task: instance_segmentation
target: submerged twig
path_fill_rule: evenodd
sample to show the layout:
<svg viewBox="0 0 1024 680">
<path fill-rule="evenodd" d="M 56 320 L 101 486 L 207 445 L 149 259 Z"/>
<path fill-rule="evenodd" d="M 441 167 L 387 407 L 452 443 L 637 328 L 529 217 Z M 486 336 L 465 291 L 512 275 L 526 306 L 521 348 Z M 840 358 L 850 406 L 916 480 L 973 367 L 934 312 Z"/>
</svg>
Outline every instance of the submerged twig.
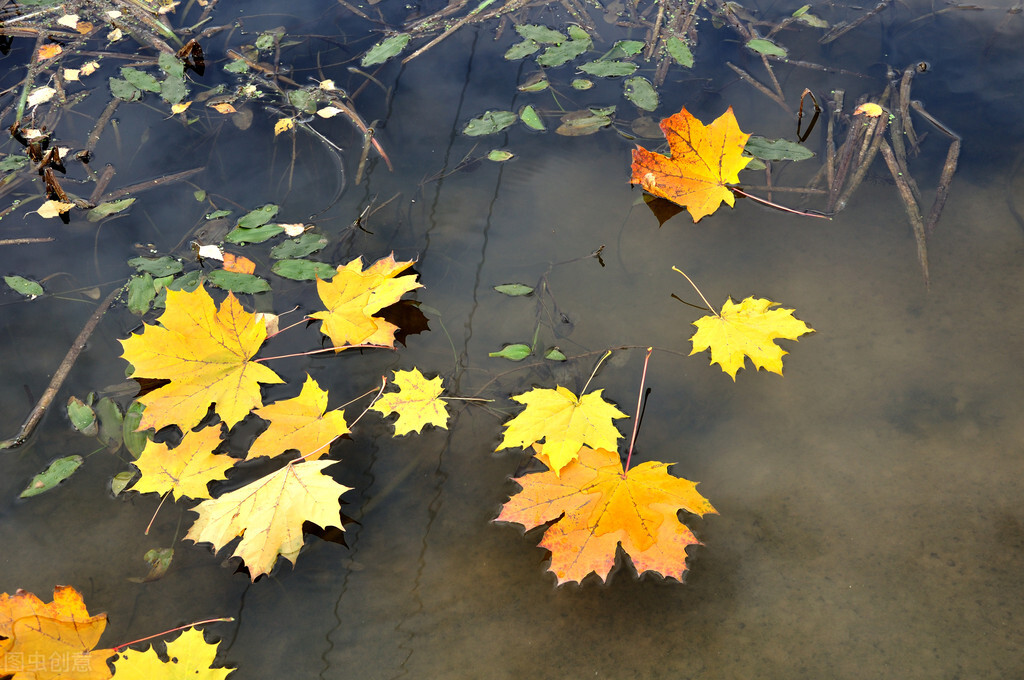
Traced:
<svg viewBox="0 0 1024 680">
<path fill-rule="evenodd" d="M 914 197 L 906 178 L 900 168 L 891 146 L 885 142 L 881 143 L 881 152 L 897 186 L 908 217 L 911 223 L 917 244 L 918 259 L 921 266 L 926 285 L 929 286 L 929 272 L 926 239 L 926 231 L 919 207 Z"/>
</svg>

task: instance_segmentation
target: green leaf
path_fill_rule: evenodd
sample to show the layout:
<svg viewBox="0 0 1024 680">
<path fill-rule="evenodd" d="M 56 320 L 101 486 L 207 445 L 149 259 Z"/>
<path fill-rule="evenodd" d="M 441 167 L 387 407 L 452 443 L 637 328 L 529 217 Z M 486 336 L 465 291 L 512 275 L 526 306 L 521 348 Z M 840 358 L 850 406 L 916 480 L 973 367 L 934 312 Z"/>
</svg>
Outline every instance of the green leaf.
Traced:
<svg viewBox="0 0 1024 680">
<path fill-rule="evenodd" d="M 98 432 L 97 416 L 91 405 L 87 404 L 75 396 L 71 396 L 67 403 L 67 412 L 73 426 L 78 431 L 87 436 L 95 436 Z"/>
<path fill-rule="evenodd" d="M 142 453 L 146 445 L 150 438 L 150 430 L 138 431 L 142 416 L 145 406 L 138 401 L 133 401 L 129 406 L 125 414 L 123 421 L 123 431 L 122 435 L 126 449 L 137 459 Z"/>
<path fill-rule="evenodd" d="M 792 16 L 802 22 L 813 27 L 820 28 L 829 28 L 829 23 L 825 20 L 809 13 L 810 5 L 804 5 L 793 13 Z"/>
<path fill-rule="evenodd" d="M 77 454 L 54 460 L 47 469 L 34 477 L 27 488 L 20 494 L 19 498 L 28 498 L 48 491 L 56 486 L 62 481 L 70 477 L 83 463 L 83 458 Z"/>
<path fill-rule="evenodd" d="M 568 359 L 564 354 L 558 347 L 554 347 L 549 350 L 545 353 L 544 358 L 549 360 L 556 361 L 565 361 Z"/>
<path fill-rule="evenodd" d="M 480 117 L 470 120 L 464 129 L 463 134 L 470 136 L 478 136 L 496 133 L 512 125 L 519 118 L 516 114 L 510 111 L 487 111 Z"/>
<path fill-rule="evenodd" d="M 687 68 L 692 68 L 694 61 L 694 57 L 688 45 L 681 39 L 677 37 L 670 37 L 666 42 L 666 48 L 670 56 L 679 64 Z"/>
<path fill-rule="evenodd" d="M 135 202 L 136 198 L 127 198 L 119 200 L 104 202 L 98 205 L 87 213 L 87 219 L 91 222 L 96 222 L 110 215 L 121 212 L 129 207 Z"/>
<path fill-rule="evenodd" d="M 157 292 L 153 277 L 149 273 L 132 276 L 129 281 L 128 290 L 128 301 L 127 303 L 129 311 L 137 315 L 143 315 L 148 312 Z"/>
<path fill-rule="evenodd" d="M 534 41 L 527 40 L 522 42 L 513 44 L 504 55 L 504 59 L 511 61 L 519 60 L 536 52 L 541 48 L 540 44 Z"/>
<path fill-rule="evenodd" d="M 546 130 L 546 127 L 533 106 L 534 105 L 526 105 L 520 109 L 519 115 L 524 124 L 532 129 L 540 131 Z"/>
<path fill-rule="evenodd" d="M 28 165 L 29 160 L 26 156 L 16 155 L 6 155 L 0 162 L 0 172 L 6 172 L 18 170 Z"/>
<path fill-rule="evenodd" d="M 523 344 L 512 344 L 504 347 L 501 351 L 489 353 L 489 357 L 505 358 L 514 361 L 521 361 L 532 354 L 532 350 L 530 346 Z"/>
<path fill-rule="evenodd" d="M 614 60 L 621 59 L 638 54 L 645 46 L 644 42 L 636 40 L 624 40 L 616 42 L 608 52 L 600 57 L 600 60 Z"/>
<path fill-rule="evenodd" d="M 243 74 L 249 71 L 249 65 L 242 59 L 235 59 L 228 62 L 223 68 L 224 71 L 235 74 Z"/>
<path fill-rule="evenodd" d="M 522 92 L 533 92 L 542 91 L 548 87 L 549 83 L 544 72 L 537 72 L 528 77 L 524 83 L 518 86 L 518 90 Z"/>
<path fill-rule="evenodd" d="M 537 59 L 538 64 L 545 67 L 552 67 L 564 64 L 580 56 L 592 47 L 592 41 L 589 35 L 577 26 L 570 26 L 568 30 L 571 39 L 560 44 L 548 47 Z"/>
<path fill-rule="evenodd" d="M 565 136 L 583 136 L 595 133 L 602 128 L 611 124 L 611 118 L 607 115 L 596 114 L 589 110 L 581 110 L 566 115 L 561 118 L 561 125 L 554 131 L 558 134 Z"/>
<path fill-rule="evenodd" d="M 273 204 L 267 204 L 254 210 L 239 218 L 236 224 L 237 227 L 249 229 L 261 226 L 269 222 L 278 213 L 279 207 Z"/>
<path fill-rule="evenodd" d="M 204 202 L 207 197 L 207 192 L 204 190 L 197 190 L 193 192 L 194 199 L 198 202 Z"/>
<path fill-rule="evenodd" d="M 549 44 L 559 44 L 566 41 L 567 37 L 560 32 L 542 25 L 524 24 L 515 27 L 516 32 L 526 40 L 532 40 L 538 43 Z"/>
<path fill-rule="evenodd" d="M 793 142 L 782 139 L 771 140 L 758 136 L 751 136 L 745 146 L 744 150 L 756 158 L 768 161 L 789 160 L 799 161 L 813 157 L 814 153 L 805 147 Z"/>
<path fill-rule="evenodd" d="M 123 422 L 123 415 L 118 404 L 108 397 L 104 397 L 96 404 L 95 409 L 99 423 L 99 431 L 97 435 L 100 442 L 112 450 L 119 448 L 122 442 Z"/>
<path fill-rule="evenodd" d="M 158 56 L 158 67 L 170 77 L 180 79 L 184 79 L 184 64 L 173 53 L 165 52 L 160 52 Z"/>
<path fill-rule="evenodd" d="M 166 285 L 166 289 L 178 291 L 194 292 L 198 287 L 202 280 L 202 272 L 199 270 L 193 270 L 180 277 L 175 279 Z M 165 290 L 161 290 L 154 304 L 160 307 L 164 306 L 161 297 L 165 297 Z"/>
<path fill-rule="evenodd" d="M 658 95 L 652 84 L 646 79 L 642 77 L 633 77 L 628 79 L 624 83 L 624 92 L 627 99 L 633 103 L 639 108 L 648 111 L 654 111 L 658 105 Z"/>
<path fill-rule="evenodd" d="M 129 577 L 127 580 L 134 583 L 145 583 L 158 580 L 165 575 L 171 564 L 174 552 L 173 548 L 158 548 L 147 551 L 144 556 L 144 560 L 150 565 L 150 572 L 144 577 Z"/>
<path fill-rule="evenodd" d="M 315 97 L 310 94 L 307 90 L 301 89 L 287 92 L 289 101 L 294 107 L 307 114 L 312 114 L 316 112 L 317 104 Z"/>
<path fill-rule="evenodd" d="M 254 243 L 261 243 L 279 234 L 285 232 L 283 228 L 276 224 L 265 224 L 261 226 L 253 228 L 244 228 L 238 227 L 234 229 L 225 236 L 226 241 L 237 244 Z"/>
<path fill-rule="evenodd" d="M 266 32 L 259 35 L 254 43 L 256 48 L 261 51 L 270 49 L 274 46 L 276 37 L 274 33 Z"/>
<path fill-rule="evenodd" d="M 125 80 L 111 77 L 108 80 L 111 91 L 114 96 L 125 101 L 136 101 L 142 98 L 141 90 Z"/>
<path fill-rule="evenodd" d="M 374 45 L 363 57 L 360 64 L 365 67 L 383 63 L 399 54 L 406 46 L 411 38 L 411 34 L 401 33 L 386 38 Z"/>
<path fill-rule="evenodd" d="M 750 40 L 746 43 L 746 47 L 758 53 L 768 56 L 774 56 L 782 58 L 786 57 L 788 53 L 786 49 L 767 39 L 758 38 Z"/>
<path fill-rule="evenodd" d="M 250 294 L 266 292 L 271 289 L 270 284 L 265 280 L 254 275 L 227 271 L 219 269 L 209 272 L 207 278 L 210 283 L 217 287 L 237 293 L 245 293 Z"/>
<path fill-rule="evenodd" d="M 38 296 L 43 295 L 44 291 L 42 287 L 39 283 L 32 281 L 20 276 L 14 275 L 12 276 L 5 276 L 4 279 L 8 286 L 17 292 L 33 299 Z"/>
<path fill-rule="evenodd" d="M 282 277 L 294 280 L 314 280 L 318 277 L 323 280 L 330 280 L 337 272 L 337 268 L 327 263 L 298 259 L 281 259 L 272 266 L 272 272 Z"/>
<path fill-rule="evenodd" d="M 598 77 L 618 77 L 632 74 L 638 67 L 636 63 L 625 61 L 611 61 L 598 60 L 586 63 L 579 67 L 580 70 L 590 75 Z"/>
<path fill-rule="evenodd" d="M 155 277 L 161 277 L 176 274 L 182 271 L 182 264 L 177 260 L 168 256 L 163 256 L 159 258 L 151 258 L 137 257 L 129 260 L 127 263 L 141 273 L 148 273 Z"/>
<path fill-rule="evenodd" d="M 111 482 L 111 490 L 114 496 L 119 495 L 125 488 L 135 475 L 134 471 L 123 471 L 115 475 Z"/>
<path fill-rule="evenodd" d="M 219 219 L 228 216 L 233 212 L 230 210 L 217 210 L 209 213 L 204 216 L 206 220 L 210 220 Z"/>
<path fill-rule="evenodd" d="M 530 295 L 535 289 L 525 284 L 517 283 L 495 285 L 493 289 L 502 294 L 515 297 L 516 296 L 523 296 Z"/>
<path fill-rule="evenodd" d="M 582 91 L 591 89 L 594 85 L 593 81 L 586 79 L 580 78 L 576 78 L 571 81 L 571 85 L 574 89 Z"/>
<path fill-rule="evenodd" d="M 154 76 L 134 68 L 130 67 L 122 67 L 120 70 L 122 78 L 129 83 L 140 90 L 151 92 L 160 92 L 160 84 Z"/>
<path fill-rule="evenodd" d="M 177 104 L 184 100 L 188 91 L 183 79 L 175 77 L 167 77 L 161 84 L 160 94 L 162 99 L 169 104 Z"/>
<path fill-rule="evenodd" d="M 301 258 L 318 251 L 325 247 L 328 243 L 328 239 L 323 235 L 307 232 L 296 238 L 285 242 L 273 247 L 270 252 L 270 256 L 274 259 Z"/>
<path fill-rule="evenodd" d="M 486 157 L 489 160 L 496 162 L 502 162 L 507 161 L 514 157 L 513 153 L 506 150 L 494 149 L 489 152 Z"/>
</svg>

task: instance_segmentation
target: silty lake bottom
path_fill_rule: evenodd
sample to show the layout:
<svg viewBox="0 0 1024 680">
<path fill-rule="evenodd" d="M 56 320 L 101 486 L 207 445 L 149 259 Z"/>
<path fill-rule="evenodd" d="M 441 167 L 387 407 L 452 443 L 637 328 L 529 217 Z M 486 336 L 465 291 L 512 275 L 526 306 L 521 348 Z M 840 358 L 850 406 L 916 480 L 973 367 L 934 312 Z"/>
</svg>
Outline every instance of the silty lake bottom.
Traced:
<svg viewBox="0 0 1024 680">
<path fill-rule="evenodd" d="M 341 117 L 312 124 L 343 147 L 348 186 L 334 205 L 338 169 L 312 136 L 272 135 L 278 114 L 257 106 L 252 127 L 242 132 L 203 113 L 209 134 L 183 127 L 157 99 L 118 110 L 118 138 L 106 137 L 95 155 L 123 170 L 124 184 L 197 166 L 207 169 L 189 181 L 143 194 L 127 215 L 99 225 L 74 214 L 68 226 L 16 211 L 0 223 L 4 237 L 54 236 L 52 244 L 0 247 L 0 272 L 44 280 L 49 295 L 27 302 L 10 290 L 2 293 L 2 436 L 15 432 L 95 306 L 61 291 L 121 283 L 140 244 L 174 255 L 208 209 L 191 195 L 204 188 L 238 214 L 268 202 L 281 205 L 280 222 L 311 221 L 330 241 L 322 261 L 415 259 L 430 331 L 408 337 L 405 348 L 280 360 L 273 368 L 297 385 L 308 371 L 332 394 L 332 407 L 373 388 L 384 374 L 413 367 L 444 378 L 447 394 L 496 399 L 486 408 L 453 401 L 449 427 L 393 439 L 392 424 L 370 413 L 331 451 L 339 461 L 328 473 L 353 490 L 342 495 L 346 545 L 310 538 L 297 561 L 252 584 L 228 554 L 180 540 L 194 517 L 187 502 L 163 505 L 148 535 L 143 533 L 160 501 L 156 494 L 111 496 L 109 481 L 130 462 L 72 431 L 62 404 L 123 381 L 120 340 L 141 324 L 119 303 L 106 314 L 42 424 L 26 445 L 0 453 L 0 593 L 23 588 L 48 600 L 55 584 L 70 584 L 110 620 L 101 645 L 110 646 L 209 617 L 235 616 L 236 622 L 205 626 L 235 678 L 1007 678 L 1024 676 L 1024 418 L 1024 315 L 1021 90 L 1024 17 L 995 2 L 971 12 L 913 2 L 893 5 L 827 46 L 817 43 L 822 31 L 794 25 L 776 37 L 797 58 L 862 76 L 774 64 L 793 112 L 803 88 L 877 97 L 886 86 L 886 68 L 928 62 L 913 82 L 913 97 L 964 140 L 960 162 L 942 218 L 928 241 L 931 287 L 924 285 L 913 235 L 896 187 L 879 158 L 846 209 L 829 222 L 772 211 L 741 199 L 695 225 L 685 212 L 661 225 L 628 182 L 631 139 L 611 127 L 581 138 L 531 132 L 519 123 L 500 135 L 472 138 L 460 134 L 467 121 L 489 109 L 556 108 L 550 94 L 519 94 L 515 88 L 536 66 L 501 58 L 517 37 L 508 29 L 495 41 L 495 22 L 466 27 L 407 65 L 389 62 L 354 102 L 395 164 L 393 173 L 373 157 L 365 181 L 353 183 L 362 140 Z M 536 386 L 581 390 L 603 350 L 620 346 L 590 384 L 634 417 L 645 347 L 654 346 L 646 385 L 651 389 L 634 457 L 675 463 L 673 474 L 695 481 L 720 514 L 685 518 L 704 545 L 692 549 L 685 584 L 617 569 L 610 582 L 556 587 L 535 533 L 491 523 L 529 460 L 520 450 L 496 452 L 504 420 L 520 410 L 508 397 Z M 285 3 L 223 4 L 213 19 L 240 29 L 204 44 L 211 67 L 199 86 L 220 83 L 226 52 L 279 25 L 301 42 L 281 52 L 296 81 L 324 75 L 353 90 L 366 79 L 346 70 L 382 34 L 335 3 L 310 1 L 299 16 Z M 737 78 L 726 61 L 764 77 L 761 61 L 703 11 L 695 67 L 670 70 L 654 121 L 686 108 L 707 123 L 731 105 L 744 132 L 794 139 L 795 117 Z M 702 353 L 688 358 L 696 311 L 672 298 L 701 302 L 673 265 L 687 271 L 713 303 L 755 295 L 780 302 L 817 331 L 786 342 L 785 377 L 744 368 L 734 382 Z M 623 132 L 638 113 L 612 79 L 585 93 L 571 92 L 572 65 L 549 70 L 566 108 L 617 103 Z M 918 117 L 916 130 L 928 133 L 910 167 L 929 206 L 950 139 Z M 272 278 L 273 293 L 242 297 L 248 309 L 311 312 L 320 308 L 312 285 Z M 18 501 L 29 479 L 57 456 L 87 454 L 83 468 L 53 492 Z M 560 347 L 571 361 L 514 363 L 487 356 L 509 342 L 530 343 L 540 322 L 538 348 Z M 826 135 L 823 121 L 806 142 L 816 159 L 776 167 L 775 184 L 801 186 L 820 168 Z M 98 96 L 86 116 L 65 116 L 57 135 L 80 147 L 107 99 Z M 174 562 L 163 579 L 140 584 L 147 549 L 174 546 Z M 316 326 L 263 350 L 275 355 L 320 346 Z M 603 23 L 598 12 L 594 58 L 618 39 L 644 37 Z M 549 295 L 510 299 L 492 288 L 511 281 L 544 286 Z M 252 422 L 231 435 L 230 451 L 241 456 L 261 427 Z M 768 2 L 747 9 L 776 22 L 800 3 Z M 812 10 L 836 24 L 867 10 L 823 5 Z M 516 153 L 508 163 L 459 163 L 494 148 Z M 6 65 L 17 83 L 29 48 L 16 43 Z M 560 6 L 527 16 L 562 29 L 568 20 Z M 264 387 L 264 403 L 295 396 L 294 386 Z M 350 226 L 363 210 L 397 196 L 356 230 Z M 244 251 L 266 269 L 270 261 L 261 245 Z M 763 184 L 763 173 L 746 172 L 743 183 Z M 617 422 L 627 442 L 633 419 Z"/>
</svg>

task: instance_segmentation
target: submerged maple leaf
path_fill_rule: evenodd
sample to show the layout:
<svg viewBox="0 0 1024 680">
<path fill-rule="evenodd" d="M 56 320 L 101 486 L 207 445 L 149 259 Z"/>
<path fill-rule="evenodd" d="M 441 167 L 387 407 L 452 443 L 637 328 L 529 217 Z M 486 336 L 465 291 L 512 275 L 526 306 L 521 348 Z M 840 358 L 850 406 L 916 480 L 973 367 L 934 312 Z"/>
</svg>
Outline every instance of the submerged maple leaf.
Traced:
<svg viewBox="0 0 1024 680">
<path fill-rule="evenodd" d="M 81 595 L 71 586 L 56 586 L 52 603 L 44 603 L 32 593 L 20 590 L 12 596 L 0 592 L 0 674 L 6 677 L 10 674 L 13 680 L 105 680 L 112 677 L 105 661 L 115 653 L 110 649 L 94 650 L 106 625 L 106 614 L 89 615 Z"/>
<path fill-rule="evenodd" d="M 243 309 L 231 292 L 218 309 L 204 287 L 200 286 L 193 292 L 167 290 L 166 311 L 157 320 L 160 325 L 146 325 L 143 332 L 121 341 L 124 349 L 122 357 L 133 365 L 135 377 L 167 379 L 171 382 L 139 398 L 145 407 L 139 429 L 159 428 L 176 423 L 184 433 L 202 421 L 212 402 L 217 413 L 229 428 L 245 417 L 252 408 L 262 406 L 259 383 L 280 383 L 284 381 L 270 369 L 251 360 L 267 336 L 265 322 Z"/>
<path fill-rule="evenodd" d="M 397 262 L 392 254 L 379 260 L 364 271 L 360 257 L 343 266 L 339 266 L 334 277 L 328 281 L 317 279 L 317 288 L 319 295 L 327 310 L 311 314 L 310 318 L 323 320 L 323 333 L 330 337 L 337 351 L 342 351 L 346 345 L 366 344 L 393 347 L 396 326 L 375 315 L 384 308 L 397 302 L 404 294 L 422 286 L 414 275 L 398 276 L 414 262 Z"/>
<path fill-rule="evenodd" d="M 617 439 L 623 437 L 613 425 L 613 419 L 628 417 L 601 397 L 602 390 L 597 390 L 578 398 L 566 388 L 559 386 L 555 389 L 537 388 L 511 398 L 527 407 L 524 411 L 506 423 L 505 435 L 497 450 L 519 446 L 528 447 L 543 440 L 545 453 L 550 461 L 555 476 L 576 457 L 581 447 L 585 444 L 595 448 L 617 449 Z"/>
<path fill-rule="evenodd" d="M 221 441 L 222 424 L 197 431 L 186 431 L 180 444 L 172 449 L 165 444 L 147 440 L 144 450 L 134 465 L 143 473 L 132 489 L 140 493 L 155 492 L 172 494 L 172 500 L 182 496 L 197 499 L 210 499 L 207 486 L 210 481 L 226 479 L 225 472 L 237 462 L 235 458 L 227 455 L 212 453 Z"/>
<path fill-rule="evenodd" d="M 439 398 L 443 391 L 442 379 L 438 376 L 428 381 L 416 367 L 408 371 L 400 370 L 394 372 L 394 383 L 401 391 L 386 393 L 369 408 L 386 415 L 393 412 L 398 414 L 398 419 L 395 423 L 395 435 L 399 436 L 412 432 L 420 432 L 424 425 L 431 424 L 447 430 L 448 411 L 445 402 Z"/>
<path fill-rule="evenodd" d="M 684 108 L 680 112 L 662 120 L 660 125 L 668 141 L 671 157 L 651 152 L 639 146 L 632 152 L 632 172 L 630 183 L 639 184 L 650 194 L 664 198 L 686 207 L 695 223 L 705 216 L 715 212 L 724 200 L 730 207 L 734 205 L 734 193 L 725 185 L 739 181 L 738 174 L 752 159 L 741 154 L 750 134 L 740 131 L 731 107 L 707 127 Z"/>
<path fill-rule="evenodd" d="M 298 397 L 276 402 L 255 410 L 255 415 L 270 422 L 269 428 L 259 436 L 250 448 L 246 460 L 262 456 L 276 456 L 294 448 L 307 460 L 315 460 L 327 454 L 331 442 L 350 431 L 344 419 L 344 411 L 333 410 L 327 413 L 328 393 L 320 388 L 317 382 L 308 375 Z"/>
<path fill-rule="evenodd" d="M 116 677 L 120 680 L 153 680 L 157 678 L 172 680 L 222 680 L 236 669 L 230 668 L 212 668 L 219 643 L 207 643 L 201 631 L 194 628 L 188 628 L 177 638 L 165 643 L 168 661 L 164 662 L 157 653 L 154 647 L 139 651 L 126 648 L 114 662 Z"/>
<path fill-rule="evenodd" d="M 711 348 L 711 364 L 718 363 L 724 372 L 730 375 L 735 382 L 737 371 L 744 366 L 745 357 L 749 356 L 755 367 L 782 374 L 782 357 L 788 353 L 773 342 L 777 338 L 796 340 L 803 334 L 814 332 L 807 324 L 793 316 L 794 309 L 770 309 L 779 304 L 765 299 L 749 297 L 737 304 L 728 298 L 718 315 L 703 316 L 692 324 L 699 329 L 691 338 L 693 345 L 692 355 Z"/>
<path fill-rule="evenodd" d="M 559 584 L 581 580 L 593 571 L 605 582 L 614 564 L 618 545 L 628 554 L 639 575 L 651 571 L 681 580 L 686 570 L 687 546 L 700 544 L 695 535 L 676 517 L 679 509 L 698 515 L 716 513 L 710 502 L 696 491 L 696 483 L 669 475 L 667 470 L 671 463 L 643 462 L 625 473 L 618 454 L 609 450 L 584 447 L 579 452 L 579 459 L 563 468 L 560 477 L 549 470 L 514 478 L 523 489 L 510 498 L 495 521 L 519 523 L 527 530 L 557 520 L 546 530 L 540 545 L 553 553 L 549 570 L 555 574 Z M 538 453 L 546 453 L 547 447 L 538 447 Z"/>
<path fill-rule="evenodd" d="M 279 555 L 295 563 L 303 542 L 302 524 L 307 520 L 322 528 L 332 527 L 341 528 L 339 496 L 350 489 L 321 474 L 322 469 L 337 462 L 330 459 L 289 464 L 273 473 L 215 499 L 203 501 L 192 510 L 200 514 L 184 538 L 197 542 L 210 542 L 218 551 L 238 536 L 243 537 L 232 555 L 242 558 L 253 581 L 262 574 L 270 572 Z"/>
</svg>

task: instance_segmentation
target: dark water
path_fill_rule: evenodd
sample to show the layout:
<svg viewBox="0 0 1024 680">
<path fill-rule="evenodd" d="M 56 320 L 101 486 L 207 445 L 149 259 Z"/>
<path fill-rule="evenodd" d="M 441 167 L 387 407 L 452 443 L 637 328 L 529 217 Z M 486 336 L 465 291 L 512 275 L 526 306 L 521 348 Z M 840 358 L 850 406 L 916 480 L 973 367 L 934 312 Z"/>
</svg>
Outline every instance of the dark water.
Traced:
<svg viewBox="0 0 1024 680">
<path fill-rule="evenodd" d="M 229 209 L 279 203 L 283 222 L 313 220 L 332 241 L 323 260 L 415 258 L 432 327 L 399 351 L 279 362 L 274 369 L 299 381 L 307 370 L 341 402 L 370 388 L 383 372 L 413 366 L 443 376 L 452 394 L 495 398 L 494 411 L 457 404 L 448 429 L 398 439 L 371 413 L 337 449 L 332 475 L 346 486 L 347 546 L 310 539 L 295 568 L 285 565 L 255 584 L 205 549 L 179 540 L 193 517 L 184 504 L 162 509 L 148 537 L 142 534 L 159 501 L 154 495 L 111 498 L 105 489 L 128 455 L 94 454 L 68 484 L 30 501 L 15 500 L 29 478 L 56 457 L 95 450 L 54 407 L 27 446 L 0 454 L 0 593 L 22 588 L 44 596 L 58 583 L 76 586 L 92 610 L 109 612 L 108 646 L 207 617 L 236 616 L 237 623 L 210 626 L 235 677 L 470 678 L 1001 678 L 1021 676 L 1024 539 L 1023 310 L 1024 226 L 1015 211 L 1024 183 L 1019 176 L 1023 18 L 1001 3 L 934 14 L 925 2 L 891 8 L 825 48 L 807 27 L 780 35 L 793 57 L 862 73 L 863 78 L 779 65 L 778 75 L 793 109 L 802 89 L 847 89 L 847 101 L 885 89 L 885 69 L 926 60 L 930 69 L 914 80 L 914 97 L 964 139 L 961 161 L 943 217 L 930 240 L 931 288 L 924 287 L 905 210 L 880 160 L 847 209 L 831 221 L 803 219 L 739 202 L 694 226 L 685 213 L 660 226 L 627 183 L 631 141 L 609 129 L 583 139 L 531 133 L 518 124 L 505 135 L 472 139 L 459 135 L 466 121 L 486 110 L 553 105 L 547 95 L 517 95 L 515 87 L 530 70 L 500 58 L 513 37 L 494 40 L 494 25 L 465 29 L 404 68 L 392 63 L 376 74 L 391 96 L 371 84 L 355 101 L 395 163 L 393 174 L 376 161 L 363 185 L 352 183 L 361 140 L 341 117 L 314 125 L 343 148 L 349 186 L 336 205 L 337 170 L 320 143 L 303 136 L 272 138 L 276 115 L 255 106 L 253 127 L 242 132 L 211 114 L 191 130 L 166 119 L 165 106 L 124 106 L 96 155 L 117 166 L 121 184 L 204 165 L 193 181 L 143 194 L 128 216 L 99 226 L 76 217 L 68 227 L 17 212 L 0 222 L 5 237 L 53 235 L 56 243 L 0 248 L 0 271 L 45 280 L 49 296 L 30 302 L 2 294 L 3 431 L 13 433 L 94 307 L 73 291 L 118 283 L 141 243 L 170 253 L 203 218 L 191 191 L 203 187 Z M 604 348 L 655 346 L 638 457 L 677 462 L 674 473 L 696 481 L 721 514 L 689 522 L 705 545 L 693 551 L 685 585 L 618 571 L 609 585 L 555 587 L 535 535 L 491 524 L 524 457 L 516 452 L 493 453 L 512 404 L 504 399 L 534 386 L 581 388 Z M 783 302 L 818 331 L 786 346 L 785 377 L 742 370 L 735 384 L 704 356 L 686 357 L 696 311 L 670 298 L 697 299 L 673 265 L 687 270 L 713 302 L 753 295 Z M 241 29 L 206 46 L 211 63 L 265 29 L 284 25 L 289 36 L 312 36 L 282 54 L 299 83 L 322 73 L 353 91 L 364 79 L 345 70 L 379 36 L 338 6 L 322 1 L 292 15 L 273 3 L 220 9 L 216 22 L 240 21 Z M 792 138 L 794 118 L 734 77 L 725 60 L 762 75 L 731 33 L 703 22 L 695 69 L 670 72 L 656 120 L 685 106 L 706 121 L 732 106 L 744 132 Z M 139 322 L 117 306 L 97 329 L 56 402 L 122 381 L 119 343 Z M 615 352 L 592 383 L 632 416 L 644 352 L 634 349 Z M 530 342 L 540 320 L 540 346 L 558 346 L 577 361 L 524 366 L 486 357 L 507 342 Z M 949 141 L 919 118 L 928 136 L 910 165 L 929 203 Z M 550 74 L 579 105 L 616 103 L 625 122 L 635 115 L 614 81 L 573 95 L 568 66 Z M 316 308 L 311 286 L 274 279 L 275 290 L 252 303 L 260 309 Z M 107 98 L 101 95 L 61 121 L 58 136 L 79 147 Z M 167 577 L 144 585 L 125 580 L 145 573 L 144 551 L 172 544 L 177 552 Z M 545 304 L 497 295 L 491 286 L 512 281 L 547 285 Z M 517 156 L 504 166 L 483 161 L 456 172 L 460 160 L 505 147 Z M 775 181 L 799 186 L 814 173 L 813 161 L 785 169 Z M 358 232 L 348 227 L 364 208 L 397 195 Z M 799 3 L 764 3 L 759 12 L 772 20 L 789 15 Z M 864 11 L 821 6 L 812 10 L 836 23 Z M 623 34 L 600 22 L 596 54 Z M 293 395 L 286 386 L 264 389 L 265 401 Z M 825 134 L 820 127 L 807 144 L 820 154 Z M 395 23 L 406 15 L 394 4 L 383 9 Z M 538 20 L 553 25 L 564 19 L 552 9 Z M 231 439 L 240 450 L 255 431 Z M 311 332 L 291 344 L 308 349 Z M 603 264 L 587 256 L 602 245 Z"/>
</svg>

